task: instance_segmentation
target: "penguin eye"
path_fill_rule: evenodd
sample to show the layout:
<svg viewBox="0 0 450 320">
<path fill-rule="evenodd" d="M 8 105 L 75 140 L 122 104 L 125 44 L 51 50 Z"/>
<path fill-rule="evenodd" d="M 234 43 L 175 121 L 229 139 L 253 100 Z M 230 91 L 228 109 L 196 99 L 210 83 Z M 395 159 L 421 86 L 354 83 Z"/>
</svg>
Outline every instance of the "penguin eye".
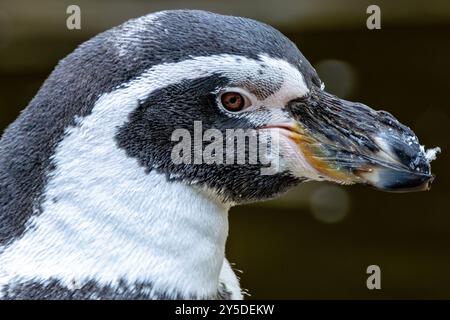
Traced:
<svg viewBox="0 0 450 320">
<path fill-rule="evenodd" d="M 247 99 L 241 94 L 237 92 L 226 92 L 221 95 L 221 102 L 224 108 L 228 110 L 229 111 L 236 112 L 241 110 L 245 108 L 249 104 Z"/>
</svg>

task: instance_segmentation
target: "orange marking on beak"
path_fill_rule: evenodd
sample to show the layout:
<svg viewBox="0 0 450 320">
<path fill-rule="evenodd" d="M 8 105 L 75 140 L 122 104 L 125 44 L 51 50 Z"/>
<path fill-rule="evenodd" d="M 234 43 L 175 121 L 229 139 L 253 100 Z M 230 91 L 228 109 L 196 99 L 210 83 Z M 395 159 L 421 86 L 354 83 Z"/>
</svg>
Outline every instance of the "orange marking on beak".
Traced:
<svg viewBox="0 0 450 320">
<path fill-rule="evenodd" d="M 345 173 L 330 167 L 329 163 L 323 160 L 316 155 L 315 149 L 317 149 L 320 143 L 312 137 L 306 134 L 303 128 L 299 124 L 294 124 L 290 131 L 292 132 L 289 137 L 296 143 L 307 160 L 314 168 L 322 174 L 327 176 L 335 180 L 346 182 L 352 182 L 353 180 L 349 175 Z"/>
<path fill-rule="evenodd" d="M 303 128 L 298 123 L 283 123 L 281 124 L 270 125 L 263 127 L 267 129 L 276 128 L 290 132 L 289 133 L 288 137 L 296 144 L 310 165 L 323 175 L 340 182 L 348 183 L 353 182 L 355 177 L 330 167 L 329 163 L 317 156 L 317 150 L 321 143 L 313 137 L 307 134 Z"/>
</svg>

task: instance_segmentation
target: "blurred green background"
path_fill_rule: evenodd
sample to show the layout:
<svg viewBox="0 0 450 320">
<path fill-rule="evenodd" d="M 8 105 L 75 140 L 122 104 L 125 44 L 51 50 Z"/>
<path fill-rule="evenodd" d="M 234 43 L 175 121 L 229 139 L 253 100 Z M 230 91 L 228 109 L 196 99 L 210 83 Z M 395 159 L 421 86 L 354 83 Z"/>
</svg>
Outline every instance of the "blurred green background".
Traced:
<svg viewBox="0 0 450 320">
<path fill-rule="evenodd" d="M 14 120 L 34 95 L 59 60 L 81 43 L 94 35 L 128 19 L 161 9 L 194 8 L 254 18 L 273 25 L 293 40 L 316 68 L 329 91 L 349 100 L 361 101 L 377 109 L 386 109 L 413 129 L 427 147 L 440 146 L 443 152 L 433 164 L 433 171 L 437 177 L 430 192 L 410 194 L 390 194 L 359 186 L 345 187 L 323 183 L 305 183 L 281 198 L 272 201 L 234 208 L 230 214 L 230 233 L 227 251 L 228 259 L 245 273 L 240 274 L 242 287 L 250 289 L 251 298 L 450 298 L 450 176 L 447 168 L 450 126 L 450 1 L 329 1 L 286 0 L 247 2 L 233 0 L 221 1 L 122 1 L 0 0 L 0 132 Z M 70 31 L 66 27 L 66 7 L 74 3 L 81 7 L 82 29 Z M 366 7 L 375 3 L 381 7 L 381 30 L 367 30 L 366 25 Z M 372 264 L 380 265 L 382 290 L 368 290 L 366 286 L 366 267 Z"/>
</svg>

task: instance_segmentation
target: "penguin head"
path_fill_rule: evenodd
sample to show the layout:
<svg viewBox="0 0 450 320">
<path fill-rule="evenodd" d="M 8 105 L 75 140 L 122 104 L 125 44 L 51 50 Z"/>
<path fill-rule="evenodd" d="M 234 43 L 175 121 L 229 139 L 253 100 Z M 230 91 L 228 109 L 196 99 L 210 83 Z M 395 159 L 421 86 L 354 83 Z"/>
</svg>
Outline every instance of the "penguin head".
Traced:
<svg viewBox="0 0 450 320">
<path fill-rule="evenodd" d="M 109 95 L 109 102 L 102 105 L 102 120 L 114 123 L 113 138 L 116 147 L 138 162 L 147 172 L 154 171 L 165 174 L 168 180 L 177 181 L 207 190 L 223 202 L 242 203 L 270 198 L 305 180 L 326 180 L 343 184 L 363 183 L 385 190 L 427 189 L 432 178 L 427 154 L 412 131 L 386 112 L 376 111 L 364 105 L 343 100 L 328 93 L 313 67 L 291 41 L 274 28 L 254 20 L 199 11 L 178 10 L 161 12 L 136 19 L 103 33 L 84 44 L 60 64 L 46 85 L 65 89 L 65 104 L 84 106 L 72 115 L 76 126 L 77 119 L 94 111 L 105 96 Z"/>
</svg>

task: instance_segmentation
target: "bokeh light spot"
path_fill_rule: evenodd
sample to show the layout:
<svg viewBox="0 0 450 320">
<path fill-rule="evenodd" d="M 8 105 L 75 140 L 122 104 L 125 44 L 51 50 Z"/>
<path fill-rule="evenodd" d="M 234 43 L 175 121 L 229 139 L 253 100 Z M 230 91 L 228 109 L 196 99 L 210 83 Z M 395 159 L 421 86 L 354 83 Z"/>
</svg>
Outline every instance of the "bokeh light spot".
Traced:
<svg viewBox="0 0 450 320">
<path fill-rule="evenodd" d="M 343 220 L 348 215 L 350 203 L 350 199 L 348 193 L 342 187 L 330 185 L 325 185 L 315 190 L 310 199 L 310 208 L 314 217 L 318 220 L 325 223 L 335 223 Z"/>
</svg>

